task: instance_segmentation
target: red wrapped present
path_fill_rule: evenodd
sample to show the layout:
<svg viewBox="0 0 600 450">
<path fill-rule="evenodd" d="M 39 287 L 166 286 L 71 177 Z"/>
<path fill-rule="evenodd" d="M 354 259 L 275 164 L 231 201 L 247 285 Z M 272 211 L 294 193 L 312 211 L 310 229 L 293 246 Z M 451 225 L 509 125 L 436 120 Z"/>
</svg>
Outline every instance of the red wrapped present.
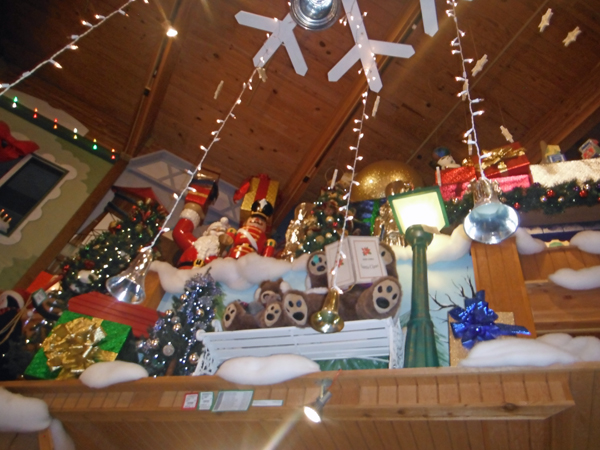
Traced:
<svg viewBox="0 0 600 450">
<path fill-rule="evenodd" d="M 444 201 L 448 201 L 454 198 L 461 199 L 464 195 L 469 187 L 471 183 L 469 182 L 450 184 L 440 186 L 441 195 Z"/>
<path fill-rule="evenodd" d="M 491 150 L 485 151 L 481 162 L 481 166 L 485 174 L 489 178 L 495 178 L 519 175 L 528 175 L 530 163 L 525 153 L 526 150 L 522 147 L 520 143 L 516 142 L 511 144 Z"/>
<path fill-rule="evenodd" d="M 70 311 L 130 326 L 132 330 L 133 335 L 137 337 L 148 337 L 148 328 L 154 325 L 159 317 L 159 313 L 155 310 L 139 305 L 135 305 L 117 301 L 112 297 L 96 292 L 91 292 L 74 297 L 69 300 L 68 307 Z"/>
<path fill-rule="evenodd" d="M 520 175 L 529 175 L 529 169 L 530 163 L 526 155 L 522 155 L 500 162 L 495 165 L 484 170 L 484 172 L 488 178 L 496 178 Z"/>
<path fill-rule="evenodd" d="M 498 184 L 502 192 L 508 192 L 518 187 L 527 188 L 531 185 L 530 175 L 517 175 L 515 176 L 511 176 L 494 179 Z M 459 183 L 448 185 L 444 185 L 440 187 L 441 193 L 444 201 L 448 201 L 454 198 L 461 199 L 467 192 L 471 182 L 465 182 L 463 183 Z"/>
<path fill-rule="evenodd" d="M 462 167 L 446 169 L 440 171 L 441 179 L 442 186 L 447 185 L 451 185 L 463 183 L 467 183 L 477 178 L 474 166 L 460 166 Z"/>
<path fill-rule="evenodd" d="M 279 185 L 278 181 L 271 180 L 266 174 L 260 174 L 247 180 L 246 180 L 238 190 L 234 194 L 234 201 L 237 201 L 243 197 L 240 214 L 240 225 L 243 225 L 252 212 L 252 206 L 254 202 L 266 199 L 274 209 L 275 208 Z"/>
</svg>

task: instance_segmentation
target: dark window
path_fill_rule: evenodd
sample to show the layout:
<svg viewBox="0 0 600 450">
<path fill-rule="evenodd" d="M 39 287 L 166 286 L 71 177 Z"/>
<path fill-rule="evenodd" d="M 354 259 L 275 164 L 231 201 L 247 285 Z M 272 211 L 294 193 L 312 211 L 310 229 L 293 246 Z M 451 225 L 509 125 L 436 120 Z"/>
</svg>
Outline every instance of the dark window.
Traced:
<svg viewBox="0 0 600 450">
<path fill-rule="evenodd" d="M 1 234 L 10 235 L 19 225 L 54 188 L 68 171 L 35 155 L 31 155 L 29 159 L 15 171 L 7 174 L 0 181 L 0 210 L 5 210 L 0 215 L 10 217 L 9 227 L 7 231 L 0 230 Z"/>
</svg>

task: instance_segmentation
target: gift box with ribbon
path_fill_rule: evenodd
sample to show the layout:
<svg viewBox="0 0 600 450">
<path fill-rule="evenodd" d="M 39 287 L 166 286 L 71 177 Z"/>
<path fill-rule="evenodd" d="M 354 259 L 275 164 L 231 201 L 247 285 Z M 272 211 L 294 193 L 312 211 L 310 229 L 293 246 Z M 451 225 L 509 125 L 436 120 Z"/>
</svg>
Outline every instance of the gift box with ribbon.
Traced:
<svg viewBox="0 0 600 450">
<path fill-rule="evenodd" d="M 45 340 L 24 373 L 27 378 L 48 379 L 63 379 L 76 378 L 88 367 L 96 362 L 122 360 L 133 362 L 137 362 L 137 356 L 131 335 L 131 327 L 125 325 L 75 313 L 68 311 L 64 311 L 51 332 Z"/>
<path fill-rule="evenodd" d="M 477 342 L 495 339 L 503 336 L 530 335 L 530 332 L 524 327 L 512 324 L 500 323 L 496 323 L 501 314 L 503 319 L 509 319 L 514 322 L 512 318 L 512 313 L 496 313 L 489 306 L 485 299 L 485 291 L 478 291 L 473 298 L 466 298 L 464 308 L 458 307 L 453 308 L 449 313 L 449 324 L 451 332 L 450 339 L 450 345 L 451 365 L 457 365 L 458 361 L 466 356 L 468 350 L 470 350 Z M 461 344 L 459 349 L 458 346 L 459 342 Z"/>
<path fill-rule="evenodd" d="M 69 300 L 68 307 L 69 311 L 80 314 L 84 314 L 130 326 L 135 337 L 148 337 L 148 328 L 154 326 L 159 317 L 158 311 L 141 305 L 131 304 L 115 300 L 113 297 L 97 292 L 92 292 L 73 297 Z"/>
<path fill-rule="evenodd" d="M 472 165 L 460 166 L 462 167 L 454 168 L 444 169 L 440 171 L 441 181 L 441 186 L 449 185 L 453 185 L 465 183 L 468 183 L 476 178 L 476 173 L 475 169 Z"/>
<path fill-rule="evenodd" d="M 514 176 L 504 177 L 494 179 L 498 184 L 503 193 L 509 192 L 517 187 L 524 188 L 528 188 L 531 184 L 531 180 L 529 175 L 518 175 Z M 454 184 L 442 185 L 440 188 L 444 201 L 448 201 L 454 198 L 461 199 L 464 195 L 468 193 L 468 189 L 471 183 L 468 182 Z"/>
<path fill-rule="evenodd" d="M 279 186 L 279 182 L 271 179 L 265 174 L 260 174 L 243 182 L 239 189 L 234 194 L 233 200 L 236 202 L 243 198 L 240 213 L 240 226 L 242 226 L 251 214 L 253 203 L 264 199 L 267 201 L 275 208 Z"/>
<path fill-rule="evenodd" d="M 488 178 L 495 178 L 519 175 L 529 175 L 529 169 L 530 163 L 525 153 L 526 150 L 517 142 L 491 150 L 487 150 L 483 152 L 483 156 L 481 162 L 481 168 Z"/>
</svg>

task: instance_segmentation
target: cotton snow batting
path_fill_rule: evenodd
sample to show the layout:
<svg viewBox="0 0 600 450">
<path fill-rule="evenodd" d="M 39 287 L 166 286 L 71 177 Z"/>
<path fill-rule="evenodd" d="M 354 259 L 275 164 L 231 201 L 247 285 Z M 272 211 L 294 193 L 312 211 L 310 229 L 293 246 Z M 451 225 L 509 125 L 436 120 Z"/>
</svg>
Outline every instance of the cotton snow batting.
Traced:
<svg viewBox="0 0 600 450">
<path fill-rule="evenodd" d="M 304 375 L 320 371 L 319 365 L 315 362 L 303 356 L 292 354 L 283 354 L 263 357 L 245 357 L 233 358 L 223 363 L 217 371 L 215 375 L 234 383 L 249 385 L 260 385 L 275 384 Z"/>
<path fill-rule="evenodd" d="M 123 361 L 112 361 L 108 362 L 98 362 L 88 367 L 81 375 L 78 379 L 85 385 L 92 388 L 103 388 L 111 385 L 129 381 L 132 381 L 148 377 L 148 373 L 145 368 L 137 364 Z"/>
<path fill-rule="evenodd" d="M 561 333 L 555 333 L 542 336 L 536 339 L 522 339 L 509 337 L 477 343 L 465 358 L 458 365 L 472 367 L 535 366 L 548 366 L 554 364 L 569 364 L 587 361 L 600 361 L 600 339 L 593 337 L 587 337 L 583 336 L 574 338 L 569 335 Z"/>
<path fill-rule="evenodd" d="M 584 252 L 596 254 L 600 254 L 600 232 L 598 231 L 587 230 L 578 233 L 571 239 L 570 244 L 577 247 Z"/>
<path fill-rule="evenodd" d="M 548 276 L 549 280 L 558 285 L 567 289 L 574 290 L 586 290 L 600 287 L 600 266 L 594 266 L 578 270 L 567 268 L 560 269 Z"/>
<path fill-rule="evenodd" d="M 546 246 L 544 242 L 539 239 L 534 238 L 525 230 L 521 228 L 517 228 L 517 230 L 515 234 L 516 238 L 516 244 L 518 253 L 522 255 L 529 255 L 539 253 L 545 250 Z"/>
<path fill-rule="evenodd" d="M 32 432 L 44 430 L 49 427 L 52 419 L 49 413 L 47 404 L 43 400 L 35 398 L 31 398 L 9 392 L 5 389 L 0 387 L 0 432 Z"/>
</svg>

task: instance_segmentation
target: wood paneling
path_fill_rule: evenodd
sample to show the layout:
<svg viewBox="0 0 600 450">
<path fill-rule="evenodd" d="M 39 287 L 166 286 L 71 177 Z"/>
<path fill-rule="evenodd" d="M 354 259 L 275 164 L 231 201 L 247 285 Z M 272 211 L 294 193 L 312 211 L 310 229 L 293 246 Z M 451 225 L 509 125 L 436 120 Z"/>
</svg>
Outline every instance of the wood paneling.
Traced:
<svg viewBox="0 0 600 450">
<path fill-rule="evenodd" d="M 476 242 L 472 243 L 471 252 L 473 259 L 475 282 L 477 290 L 485 290 L 486 300 L 492 309 L 498 312 L 514 312 L 515 324 L 526 327 L 531 333 L 531 337 L 536 337 L 536 328 L 527 291 L 525 287 L 522 269 L 517 250 L 515 238 L 511 238 L 495 245 L 487 245 Z"/>
<path fill-rule="evenodd" d="M 561 269 L 566 268 L 577 270 L 600 265 L 600 256 L 582 251 L 575 247 L 569 246 L 549 248 L 542 252 L 531 255 L 519 255 L 526 288 L 530 301 L 537 330 L 541 333 L 554 332 L 562 332 L 580 334 L 600 334 L 600 289 L 578 290 L 570 290 L 554 284 L 548 280 L 548 276 Z"/>
<path fill-rule="evenodd" d="M 322 424 L 308 423 L 301 413 L 302 406 L 316 398 L 315 387 L 319 379 L 335 377 L 335 372 L 316 373 L 271 386 L 250 386 L 234 385 L 214 376 L 192 377 L 164 377 L 114 385 L 100 390 L 89 389 L 76 380 L 9 382 L 1 384 L 10 391 L 45 399 L 53 416 L 61 420 L 76 443 L 84 448 L 140 449 L 167 448 L 175 450 L 193 447 L 202 441 L 202 448 L 219 449 L 241 448 L 324 449 L 414 449 L 443 450 L 457 448 L 479 450 L 518 448 L 532 449 L 553 448 L 582 450 L 595 448 L 600 400 L 597 390 L 600 373 L 600 363 L 581 363 L 576 365 L 539 368 L 471 369 L 455 368 L 380 370 L 342 372 L 331 387 L 332 398 L 325 408 Z M 257 398 L 286 398 L 283 407 L 252 407 L 246 412 L 215 413 L 208 411 L 185 411 L 181 409 L 185 392 L 217 391 L 231 389 L 255 389 Z M 349 385 L 360 392 L 350 404 L 345 396 Z"/>
</svg>

